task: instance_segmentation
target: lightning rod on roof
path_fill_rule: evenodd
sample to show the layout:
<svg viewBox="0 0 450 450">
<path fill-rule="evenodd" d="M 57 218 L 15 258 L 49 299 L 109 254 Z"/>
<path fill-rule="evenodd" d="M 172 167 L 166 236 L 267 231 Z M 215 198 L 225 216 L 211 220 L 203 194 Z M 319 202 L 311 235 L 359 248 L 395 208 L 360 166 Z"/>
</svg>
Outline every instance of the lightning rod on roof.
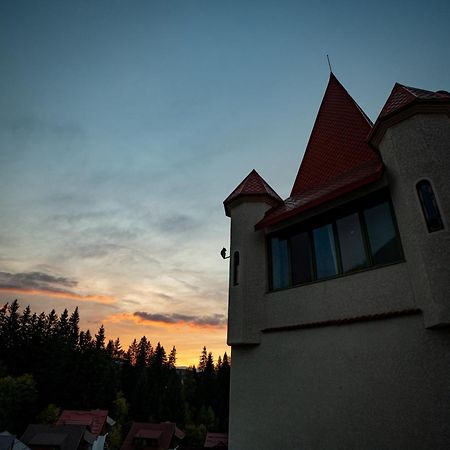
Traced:
<svg viewBox="0 0 450 450">
<path fill-rule="evenodd" d="M 330 72 L 331 73 L 332 73 L 332 69 L 329 56 L 328 54 L 326 55 L 327 59 Z"/>
</svg>

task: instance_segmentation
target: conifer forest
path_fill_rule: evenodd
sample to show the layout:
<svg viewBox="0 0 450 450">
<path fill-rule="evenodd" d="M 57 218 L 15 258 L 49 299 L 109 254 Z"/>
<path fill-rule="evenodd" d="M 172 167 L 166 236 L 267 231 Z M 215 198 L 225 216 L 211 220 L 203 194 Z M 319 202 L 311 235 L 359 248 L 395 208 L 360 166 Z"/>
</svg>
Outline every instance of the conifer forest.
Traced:
<svg viewBox="0 0 450 450">
<path fill-rule="evenodd" d="M 109 447 L 114 450 L 119 447 L 132 421 L 149 422 L 173 421 L 186 432 L 186 437 L 194 444 L 201 441 L 206 431 L 227 432 L 230 376 L 230 361 L 226 353 L 215 360 L 205 347 L 199 350 L 199 365 L 182 370 L 176 368 L 176 347 L 167 352 L 159 342 L 155 344 L 144 336 L 132 342 L 128 349 L 122 349 L 119 339 L 106 341 L 103 324 L 93 336 L 89 330 L 80 330 L 78 308 L 71 312 L 66 309 L 58 316 L 53 309 L 49 314 L 32 312 L 29 306 L 22 309 L 16 300 L 0 307 L 0 431 L 5 430 L 20 435 L 29 423 L 54 423 L 63 409 L 107 409 L 117 425 L 109 439 Z"/>
</svg>

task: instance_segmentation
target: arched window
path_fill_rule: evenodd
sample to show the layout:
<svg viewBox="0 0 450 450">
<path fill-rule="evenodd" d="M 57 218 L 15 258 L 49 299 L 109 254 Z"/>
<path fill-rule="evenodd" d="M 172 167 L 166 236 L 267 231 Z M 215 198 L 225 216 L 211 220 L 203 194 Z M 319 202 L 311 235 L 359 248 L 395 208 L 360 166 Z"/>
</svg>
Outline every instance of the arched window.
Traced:
<svg viewBox="0 0 450 450">
<path fill-rule="evenodd" d="M 422 180 L 417 183 L 416 187 L 417 191 L 428 230 L 430 233 L 436 231 L 443 229 L 443 223 L 436 199 L 431 185 L 428 180 Z"/>
<path fill-rule="evenodd" d="M 235 251 L 233 254 L 233 285 L 238 285 L 239 283 L 239 266 L 240 258 L 239 251 Z"/>
</svg>

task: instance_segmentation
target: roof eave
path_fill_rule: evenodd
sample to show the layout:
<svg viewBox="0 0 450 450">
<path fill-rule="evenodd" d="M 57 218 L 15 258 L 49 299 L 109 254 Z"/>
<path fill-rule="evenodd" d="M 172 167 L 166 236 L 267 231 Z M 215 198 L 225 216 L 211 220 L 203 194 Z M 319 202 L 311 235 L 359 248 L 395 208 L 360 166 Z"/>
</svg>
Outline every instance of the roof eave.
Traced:
<svg viewBox="0 0 450 450">
<path fill-rule="evenodd" d="M 271 207 L 278 206 L 284 202 L 281 198 L 276 198 L 266 193 L 262 193 L 258 194 L 242 194 L 235 197 L 230 200 L 227 199 L 223 202 L 224 206 L 225 213 L 227 217 L 231 217 L 231 209 L 238 204 L 242 203 L 246 201 L 251 202 L 259 202 L 261 201 L 273 206 Z"/>
<path fill-rule="evenodd" d="M 308 203 L 270 218 L 264 218 L 255 225 L 255 230 L 260 230 L 265 229 L 274 225 L 277 225 L 297 215 L 302 212 L 306 211 L 335 199 L 353 190 L 359 188 L 376 181 L 380 178 L 383 173 L 384 167 L 382 163 L 381 163 L 378 170 L 369 176 L 346 185 L 319 198 Z"/>
</svg>

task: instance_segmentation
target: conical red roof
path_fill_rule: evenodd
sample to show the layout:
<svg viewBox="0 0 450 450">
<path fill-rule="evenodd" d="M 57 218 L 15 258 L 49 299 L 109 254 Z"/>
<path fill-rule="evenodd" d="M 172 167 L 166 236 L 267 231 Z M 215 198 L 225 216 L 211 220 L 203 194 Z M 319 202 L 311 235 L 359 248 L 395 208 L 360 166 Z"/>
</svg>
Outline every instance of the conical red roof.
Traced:
<svg viewBox="0 0 450 450">
<path fill-rule="evenodd" d="M 239 197 L 246 196 L 266 196 L 272 199 L 275 204 L 284 202 L 283 201 L 264 179 L 253 169 L 249 174 L 224 201 L 225 212 L 228 216 L 230 215 L 228 205 Z"/>
<path fill-rule="evenodd" d="M 421 101 L 422 100 L 450 100 L 450 93 L 443 91 L 439 91 L 435 92 L 411 87 L 406 86 L 396 83 L 393 88 L 382 110 L 379 115 L 378 120 L 397 111 L 402 108 L 417 100 Z"/>
<path fill-rule="evenodd" d="M 298 174 L 291 192 L 291 196 L 298 195 L 310 190 L 325 187 L 336 179 L 357 170 L 361 166 L 373 163 L 378 164 L 381 160 L 366 141 L 368 135 L 372 127 L 372 123 L 334 75 L 331 73 L 328 85 L 322 101 Z"/>
<path fill-rule="evenodd" d="M 367 138 L 372 128 L 372 123 L 334 75 L 331 72 L 329 81 L 298 173 L 289 198 L 285 200 L 282 205 L 267 212 L 263 220 L 256 225 L 258 229 L 277 223 L 300 212 L 337 197 L 378 179 L 382 175 L 383 165 L 380 156 L 368 145 Z"/>
</svg>

